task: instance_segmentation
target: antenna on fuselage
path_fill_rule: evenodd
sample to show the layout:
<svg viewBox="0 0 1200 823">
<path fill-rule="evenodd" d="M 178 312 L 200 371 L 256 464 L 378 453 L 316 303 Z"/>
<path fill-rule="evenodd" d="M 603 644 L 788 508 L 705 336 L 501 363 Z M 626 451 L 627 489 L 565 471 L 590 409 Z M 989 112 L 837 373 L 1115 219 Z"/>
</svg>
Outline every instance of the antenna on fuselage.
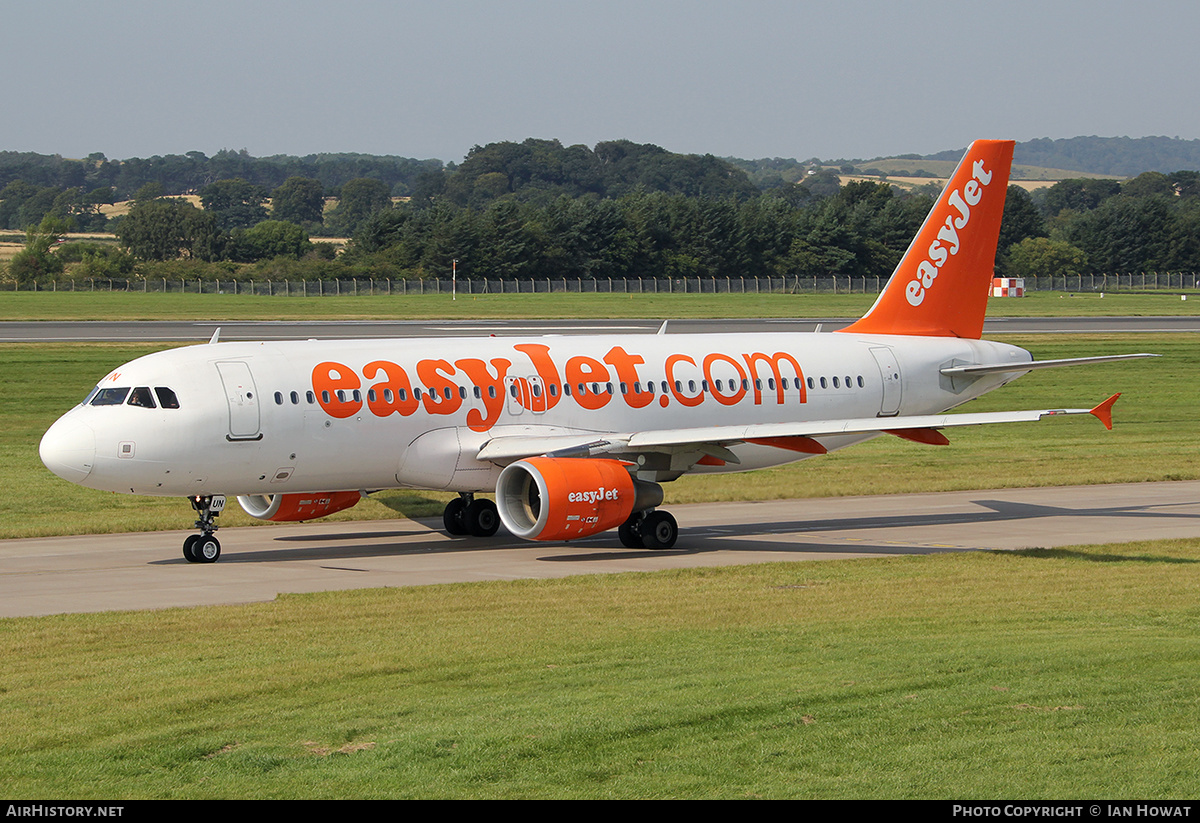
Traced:
<svg viewBox="0 0 1200 823">
<path fill-rule="evenodd" d="M 217 327 L 209 341 L 209 344 L 215 344 L 219 341 L 220 327 Z"/>
<path fill-rule="evenodd" d="M 667 320 L 664 320 L 657 332 L 657 335 L 665 335 L 668 322 Z"/>
</svg>

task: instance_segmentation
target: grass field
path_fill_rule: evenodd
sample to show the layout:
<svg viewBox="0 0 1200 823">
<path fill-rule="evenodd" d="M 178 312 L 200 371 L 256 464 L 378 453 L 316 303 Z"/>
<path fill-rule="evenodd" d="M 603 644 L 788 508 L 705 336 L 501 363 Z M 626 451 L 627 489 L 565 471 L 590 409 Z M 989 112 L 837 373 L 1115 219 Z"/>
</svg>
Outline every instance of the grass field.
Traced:
<svg viewBox="0 0 1200 823">
<path fill-rule="evenodd" d="M 0 785 L 6 798 L 952 798 L 956 799 L 1195 798 L 1200 790 L 1194 731 L 1200 724 L 1200 555 L 1189 541 L 1042 551 L 986 552 L 286 596 L 262 605 L 0 620 Z"/>
<path fill-rule="evenodd" d="M 455 301 L 448 295 L 306 297 L 124 292 L 0 292 L 0 320 L 206 320 L 428 319 L 609 318 L 691 318 L 860 317 L 876 299 L 873 294 L 547 294 L 461 295 Z M 1144 292 L 1117 294 L 1033 292 L 1020 299 L 995 299 L 989 302 L 989 316 L 1151 316 L 1200 314 L 1200 293 L 1190 291 L 1185 302 L 1177 292 Z"/>
</svg>

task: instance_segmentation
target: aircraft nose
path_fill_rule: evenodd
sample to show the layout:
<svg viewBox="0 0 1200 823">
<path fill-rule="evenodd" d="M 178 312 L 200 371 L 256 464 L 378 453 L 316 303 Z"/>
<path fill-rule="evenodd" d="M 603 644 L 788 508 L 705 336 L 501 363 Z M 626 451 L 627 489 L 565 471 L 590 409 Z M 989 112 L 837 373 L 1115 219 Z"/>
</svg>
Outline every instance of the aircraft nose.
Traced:
<svg viewBox="0 0 1200 823">
<path fill-rule="evenodd" d="M 89 475 L 94 464 L 96 439 L 93 429 L 85 423 L 64 417 L 51 426 L 40 441 L 39 452 L 41 460 L 48 469 L 59 477 L 74 483 L 80 483 Z"/>
</svg>

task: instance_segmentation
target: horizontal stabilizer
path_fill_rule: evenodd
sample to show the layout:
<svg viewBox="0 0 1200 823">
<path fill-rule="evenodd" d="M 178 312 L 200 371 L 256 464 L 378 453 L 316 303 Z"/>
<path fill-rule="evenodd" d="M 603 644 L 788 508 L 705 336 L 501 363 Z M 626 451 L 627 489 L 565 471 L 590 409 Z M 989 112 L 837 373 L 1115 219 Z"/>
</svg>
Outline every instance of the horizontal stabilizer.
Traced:
<svg viewBox="0 0 1200 823">
<path fill-rule="evenodd" d="M 949 376 L 965 376 L 1004 373 L 1017 373 L 1046 368 L 1105 363 L 1162 356 L 1157 354 L 1139 353 L 1132 354 L 1018 362 L 1002 364 L 991 364 L 947 367 L 940 370 L 941 374 Z"/>
</svg>

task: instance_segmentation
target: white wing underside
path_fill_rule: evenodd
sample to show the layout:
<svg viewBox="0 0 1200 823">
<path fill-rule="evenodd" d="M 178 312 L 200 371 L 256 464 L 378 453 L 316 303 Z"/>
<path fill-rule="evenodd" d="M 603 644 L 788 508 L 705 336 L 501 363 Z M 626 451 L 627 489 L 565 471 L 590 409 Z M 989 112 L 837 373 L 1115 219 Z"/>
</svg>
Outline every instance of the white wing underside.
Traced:
<svg viewBox="0 0 1200 823">
<path fill-rule="evenodd" d="M 579 434 L 540 436 L 497 436 L 486 442 L 475 456 L 482 461 L 504 462 L 546 454 L 558 456 L 592 456 L 604 454 L 628 454 L 661 452 L 690 446 L 701 452 L 706 446 L 723 449 L 743 442 L 780 438 L 816 438 L 833 436 L 950 428 L 1000 423 L 1033 422 L 1050 416 L 1094 414 L 1097 409 L 1042 409 L 1034 410 L 965 414 L 936 414 L 782 423 L 718 426 L 615 433 L 594 432 Z"/>
</svg>

